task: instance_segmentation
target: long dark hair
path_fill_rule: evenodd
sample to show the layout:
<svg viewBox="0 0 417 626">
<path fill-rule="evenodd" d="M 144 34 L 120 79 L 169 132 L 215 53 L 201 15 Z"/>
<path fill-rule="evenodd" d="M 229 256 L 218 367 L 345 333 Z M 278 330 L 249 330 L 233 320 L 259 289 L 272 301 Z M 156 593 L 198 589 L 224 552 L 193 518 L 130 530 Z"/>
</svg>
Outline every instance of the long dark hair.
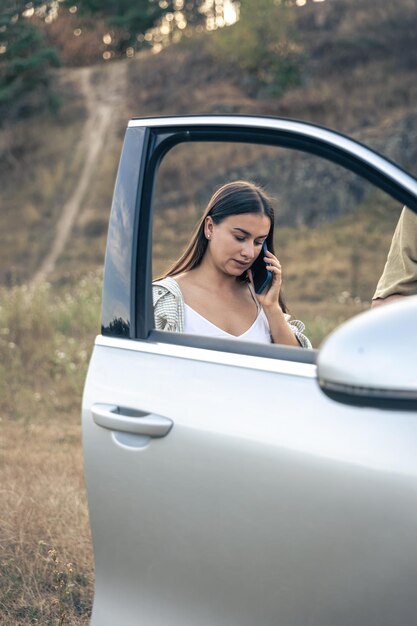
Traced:
<svg viewBox="0 0 417 626">
<path fill-rule="evenodd" d="M 263 213 L 270 219 L 270 228 L 266 240 L 267 249 L 274 254 L 274 223 L 275 217 L 271 199 L 262 188 L 251 182 L 240 180 L 225 184 L 216 191 L 211 198 L 201 218 L 196 227 L 186 248 L 182 254 L 164 274 L 162 278 L 178 275 L 183 272 L 192 270 L 200 264 L 207 250 L 208 242 L 204 232 L 205 220 L 209 215 L 216 225 L 229 216 L 250 213 Z M 288 312 L 284 300 L 280 292 L 279 303 L 283 312 Z M 243 282 L 248 280 L 246 271 L 236 279 Z"/>
</svg>

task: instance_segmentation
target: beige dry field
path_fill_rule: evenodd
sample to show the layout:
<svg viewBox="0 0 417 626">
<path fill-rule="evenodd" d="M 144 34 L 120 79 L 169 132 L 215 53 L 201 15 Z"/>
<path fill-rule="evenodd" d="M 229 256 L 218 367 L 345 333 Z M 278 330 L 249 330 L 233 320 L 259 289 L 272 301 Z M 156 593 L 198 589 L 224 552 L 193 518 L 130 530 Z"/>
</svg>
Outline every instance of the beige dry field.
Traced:
<svg viewBox="0 0 417 626">
<path fill-rule="evenodd" d="M 83 382 L 94 337 L 98 331 L 101 276 L 88 275 L 69 291 L 53 289 L 45 284 L 33 295 L 24 286 L 0 292 L 0 394 L 2 398 L 0 432 L 0 611 L 2 626 L 13 626 L 30 624 L 79 626 L 88 623 L 92 603 L 93 575 L 92 555 L 83 474 L 80 425 L 80 407 Z"/>
<path fill-rule="evenodd" d="M 58 420 L 36 423 L 36 405 L 32 421 L 25 423 L 3 419 L 2 425 L 1 494 L 2 503 L 0 556 L 2 564 L 0 579 L 1 591 L 1 623 L 5 626 L 14 626 L 20 624 L 67 624 L 73 626 L 87 624 L 92 602 L 93 576 L 91 545 L 83 477 L 79 418 L 77 414 L 69 416 L 62 422 Z"/>
</svg>

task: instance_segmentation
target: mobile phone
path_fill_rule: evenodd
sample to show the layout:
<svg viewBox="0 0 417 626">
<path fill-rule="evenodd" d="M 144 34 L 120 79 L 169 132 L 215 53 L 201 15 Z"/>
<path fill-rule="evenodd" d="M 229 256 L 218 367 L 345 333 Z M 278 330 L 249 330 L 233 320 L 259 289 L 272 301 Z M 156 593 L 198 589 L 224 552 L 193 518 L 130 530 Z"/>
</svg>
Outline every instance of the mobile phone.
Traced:
<svg viewBox="0 0 417 626">
<path fill-rule="evenodd" d="M 252 265 L 251 268 L 255 292 L 258 294 L 260 294 L 267 290 L 272 283 L 273 275 L 271 271 L 267 270 L 264 258 L 266 255 L 267 250 L 266 241 L 264 241 L 261 252 L 260 253 Z"/>
</svg>

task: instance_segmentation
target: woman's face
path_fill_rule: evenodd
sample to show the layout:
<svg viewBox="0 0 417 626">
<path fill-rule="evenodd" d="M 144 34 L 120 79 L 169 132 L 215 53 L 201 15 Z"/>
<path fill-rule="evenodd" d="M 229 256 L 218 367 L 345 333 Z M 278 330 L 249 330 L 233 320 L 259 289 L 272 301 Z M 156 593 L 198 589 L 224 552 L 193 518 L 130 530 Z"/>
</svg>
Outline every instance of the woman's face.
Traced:
<svg viewBox="0 0 417 626">
<path fill-rule="evenodd" d="M 271 226 L 271 222 L 267 215 L 260 213 L 248 213 L 239 215 L 231 215 L 218 224 L 215 224 L 210 216 L 206 218 L 205 227 L 205 234 L 209 241 L 206 253 L 217 268 L 229 275 L 239 276 L 250 267 L 259 254 L 263 243 L 267 237 Z"/>
</svg>

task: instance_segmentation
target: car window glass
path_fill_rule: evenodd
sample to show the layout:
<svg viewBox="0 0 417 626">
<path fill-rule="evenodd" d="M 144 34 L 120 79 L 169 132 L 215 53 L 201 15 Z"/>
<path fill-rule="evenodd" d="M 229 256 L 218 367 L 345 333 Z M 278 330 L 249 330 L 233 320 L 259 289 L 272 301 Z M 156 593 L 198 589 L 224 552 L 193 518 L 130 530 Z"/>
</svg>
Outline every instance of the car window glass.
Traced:
<svg viewBox="0 0 417 626">
<path fill-rule="evenodd" d="M 345 320 L 368 308 L 384 266 L 393 233 L 402 207 L 398 202 L 363 179 L 339 166 L 321 158 L 290 149 L 239 143 L 194 142 L 179 144 L 167 153 L 158 169 L 153 205 L 153 237 L 152 260 L 154 278 L 160 276 L 181 254 L 214 191 L 226 182 L 242 179 L 261 185 L 273 198 L 276 213 L 275 234 L 275 249 L 283 269 L 283 289 L 291 314 L 305 323 L 307 333 L 315 348 L 336 327 Z"/>
</svg>

